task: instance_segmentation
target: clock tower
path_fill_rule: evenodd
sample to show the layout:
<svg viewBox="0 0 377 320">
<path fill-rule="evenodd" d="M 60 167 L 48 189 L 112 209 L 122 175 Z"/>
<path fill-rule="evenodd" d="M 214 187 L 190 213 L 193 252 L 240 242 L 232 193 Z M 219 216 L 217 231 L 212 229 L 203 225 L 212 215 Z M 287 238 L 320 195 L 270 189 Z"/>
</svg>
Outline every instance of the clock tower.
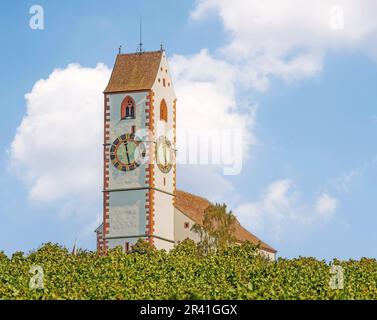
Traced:
<svg viewBox="0 0 377 320">
<path fill-rule="evenodd" d="M 176 138 L 176 98 L 173 88 L 165 52 L 165 50 L 150 52 L 142 52 L 117 55 L 116 60 L 109 83 L 104 92 L 104 158 L 103 211 L 103 223 L 97 233 L 100 237 L 97 241 L 98 250 L 104 253 L 110 248 L 121 246 L 127 251 L 141 238 L 146 239 L 157 248 L 169 250 L 174 246 L 174 200 L 176 181 L 175 150 Z"/>
</svg>

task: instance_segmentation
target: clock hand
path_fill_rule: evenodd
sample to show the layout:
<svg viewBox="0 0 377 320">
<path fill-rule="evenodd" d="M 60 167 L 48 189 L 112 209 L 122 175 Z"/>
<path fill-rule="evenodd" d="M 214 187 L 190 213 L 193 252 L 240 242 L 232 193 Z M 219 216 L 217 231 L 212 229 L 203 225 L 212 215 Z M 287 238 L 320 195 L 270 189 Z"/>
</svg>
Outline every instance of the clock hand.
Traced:
<svg viewBox="0 0 377 320">
<path fill-rule="evenodd" d="M 127 141 L 125 142 L 124 143 L 126 150 L 126 154 L 128 162 L 129 165 L 130 163 L 130 162 L 128 150 L 128 142 Z"/>
<path fill-rule="evenodd" d="M 164 161 L 165 159 L 164 163 L 165 167 L 167 164 L 167 157 L 166 153 L 167 149 L 166 150 L 166 146 L 164 143 Z"/>
</svg>

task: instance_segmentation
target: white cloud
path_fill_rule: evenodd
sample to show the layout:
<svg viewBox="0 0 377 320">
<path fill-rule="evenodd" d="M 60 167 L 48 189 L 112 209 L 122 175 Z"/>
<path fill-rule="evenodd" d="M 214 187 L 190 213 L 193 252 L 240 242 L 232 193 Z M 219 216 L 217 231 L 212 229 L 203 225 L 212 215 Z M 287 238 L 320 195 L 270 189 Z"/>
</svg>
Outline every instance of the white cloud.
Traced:
<svg viewBox="0 0 377 320">
<path fill-rule="evenodd" d="M 328 217 L 334 214 L 337 208 L 338 204 L 337 200 L 326 193 L 324 193 L 320 195 L 320 196 L 317 200 L 316 206 L 316 210 L 320 216 L 324 217 Z"/>
<path fill-rule="evenodd" d="M 331 182 L 331 187 L 335 189 L 338 193 L 348 193 L 354 186 L 356 179 L 360 179 L 363 176 L 370 173 L 370 170 L 373 170 L 377 162 L 377 157 L 375 156 L 358 166 L 350 170 L 343 172 Z"/>
<path fill-rule="evenodd" d="M 35 201 L 54 201 L 64 199 L 75 199 L 88 201 L 101 196 L 101 150 L 103 114 L 103 99 L 102 92 L 110 76 L 110 71 L 104 64 L 99 64 L 94 68 L 84 68 L 76 64 L 71 64 L 66 69 L 55 69 L 47 79 L 37 81 L 30 93 L 26 94 L 27 110 L 11 145 L 11 168 L 30 188 L 29 197 Z"/>
<path fill-rule="evenodd" d="M 276 77 L 290 82 L 315 76 L 322 71 L 324 57 L 329 51 L 341 49 L 362 51 L 377 58 L 377 48 L 374 44 L 377 30 L 377 21 L 374 14 L 377 9 L 377 2 L 373 0 L 341 0 L 334 2 L 323 0 L 316 1 L 288 0 L 277 1 L 273 0 L 237 0 L 233 1 L 223 0 L 197 0 L 195 7 L 190 16 L 195 22 L 206 18 L 211 14 L 218 16 L 228 37 L 228 43 L 211 54 L 208 50 L 203 50 L 195 56 L 189 57 L 176 56 L 173 62 L 181 91 L 177 90 L 182 98 L 182 120 L 190 119 L 190 108 L 202 97 L 209 97 L 208 102 L 213 101 L 213 108 L 203 108 L 203 119 L 207 119 L 213 110 L 223 109 L 222 115 L 226 115 L 231 111 L 236 114 L 228 119 L 239 123 L 248 130 L 252 142 L 244 149 L 246 154 L 250 151 L 250 147 L 257 141 L 253 131 L 255 120 L 255 113 L 250 112 L 252 121 L 248 124 L 242 121 L 237 99 L 248 89 L 264 91 L 269 88 L 271 79 Z M 287 182 L 270 186 L 285 191 L 287 195 L 287 201 L 293 201 L 292 187 Z M 294 209 L 301 205 L 298 200 L 294 205 L 290 202 L 284 209 L 291 210 L 291 217 L 298 220 L 303 216 Z M 275 216 L 275 222 L 283 213 L 283 206 L 275 206 L 273 210 L 266 210 Z M 186 122 L 198 127 L 204 127 L 218 124 L 199 121 L 192 119 Z M 255 204 L 251 204 L 251 211 L 249 206 L 240 208 L 253 213 L 256 220 L 261 220 Z M 309 211 L 318 215 L 313 204 Z"/>
<path fill-rule="evenodd" d="M 250 231 L 260 233 L 265 237 L 280 240 L 283 236 L 288 237 L 295 232 L 299 233 L 302 228 L 313 228 L 317 223 L 328 220 L 335 212 L 337 208 L 337 200 L 326 193 L 320 195 L 316 201 L 315 205 L 308 204 L 303 200 L 300 192 L 291 180 L 279 180 L 272 183 L 266 188 L 263 191 L 259 198 L 255 201 L 241 203 L 236 207 L 234 211 L 241 223 L 247 227 Z"/>
<path fill-rule="evenodd" d="M 341 175 L 332 182 L 334 183 L 332 183 L 336 190 L 340 192 L 348 192 L 351 184 L 355 178 L 360 172 L 361 170 L 360 168 L 356 168 L 352 170 L 349 170 L 351 171 L 341 173 Z"/>
<path fill-rule="evenodd" d="M 262 91 L 268 87 L 270 77 L 277 76 L 289 81 L 309 77 L 315 75 L 322 70 L 322 59 L 328 50 L 341 48 L 359 49 L 371 54 L 377 53 L 377 47 L 372 40 L 376 40 L 377 22 L 375 15 L 377 8 L 377 2 L 373 0 L 340 0 L 333 2 L 326 0 L 311 1 L 293 0 L 283 0 L 279 1 L 271 0 L 237 0 L 233 1 L 223 0 L 198 0 L 195 8 L 191 15 L 194 20 L 204 19 L 208 14 L 213 13 L 219 17 L 230 39 L 228 44 L 220 50 L 225 60 L 231 61 L 243 71 L 240 75 L 245 77 L 246 83 Z"/>
<path fill-rule="evenodd" d="M 246 108 L 247 113 L 240 114 L 236 97 L 237 73 L 233 66 L 226 62 L 212 57 L 205 48 L 197 54 L 190 57 L 178 55 L 173 55 L 170 61 L 170 65 L 174 80 L 174 85 L 178 99 L 177 116 L 177 127 L 181 130 L 189 130 L 208 131 L 222 129 L 240 128 L 244 132 L 245 138 L 245 142 L 249 145 L 254 143 L 254 137 L 252 133 L 249 129 L 253 127 L 255 114 L 255 106 L 251 105 Z"/>
<path fill-rule="evenodd" d="M 227 130 L 240 130 L 242 134 L 242 140 L 234 143 L 241 143 L 242 155 L 235 160 L 242 162 L 248 156 L 250 149 L 256 142 L 253 131 L 256 113 L 256 106 L 245 101 L 242 113 L 240 109 L 240 102 L 236 97 L 236 87 L 239 80 L 237 76 L 237 70 L 229 63 L 215 58 L 209 54 L 208 50 L 204 49 L 197 54 L 192 56 L 173 55 L 169 62 L 174 80 L 174 85 L 178 99 L 177 108 L 178 156 L 189 157 L 194 151 L 189 148 L 188 143 L 184 143 L 183 136 L 179 131 L 200 137 L 210 136 L 214 132 L 223 132 Z M 222 196 L 230 199 L 235 196 L 235 191 L 219 169 L 226 167 L 223 162 L 221 166 L 214 165 L 202 166 L 183 165 L 179 167 L 179 179 L 178 184 L 189 188 L 194 192 L 203 191 L 203 195 L 215 200 Z M 201 179 L 204 175 L 207 179 Z"/>
</svg>

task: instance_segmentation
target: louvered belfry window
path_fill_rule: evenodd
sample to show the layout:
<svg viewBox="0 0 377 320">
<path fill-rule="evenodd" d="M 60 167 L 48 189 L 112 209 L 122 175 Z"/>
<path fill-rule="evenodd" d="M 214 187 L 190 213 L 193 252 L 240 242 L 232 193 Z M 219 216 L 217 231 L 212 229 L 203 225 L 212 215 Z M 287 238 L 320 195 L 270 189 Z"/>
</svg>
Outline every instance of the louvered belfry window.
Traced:
<svg viewBox="0 0 377 320">
<path fill-rule="evenodd" d="M 133 98 L 129 96 L 126 96 L 122 102 L 121 107 L 121 119 L 131 119 L 135 118 L 135 102 Z"/>
</svg>

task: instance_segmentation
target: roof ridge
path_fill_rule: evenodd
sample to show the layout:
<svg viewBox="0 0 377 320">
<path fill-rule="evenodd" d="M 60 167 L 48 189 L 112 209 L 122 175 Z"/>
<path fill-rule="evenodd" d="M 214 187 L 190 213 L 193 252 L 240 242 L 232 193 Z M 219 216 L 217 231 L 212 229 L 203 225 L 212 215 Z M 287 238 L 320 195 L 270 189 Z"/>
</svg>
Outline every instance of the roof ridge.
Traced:
<svg viewBox="0 0 377 320">
<path fill-rule="evenodd" d="M 176 189 L 176 191 L 191 195 L 191 196 L 202 199 L 211 204 L 214 204 L 211 201 L 206 198 L 197 195 L 186 191 L 180 189 Z"/>
<path fill-rule="evenodd" d="M 141 52 L 133 52 L 125 53 L 117 54 L 117 56 L 133 55 L 141 55 L 141 56 L 145 54 L 159 53 L 163 54 L 161 53 L 164 51 L 158 50 L 154 51 L 146 51 L 139 53 Z"/>
</svg>

